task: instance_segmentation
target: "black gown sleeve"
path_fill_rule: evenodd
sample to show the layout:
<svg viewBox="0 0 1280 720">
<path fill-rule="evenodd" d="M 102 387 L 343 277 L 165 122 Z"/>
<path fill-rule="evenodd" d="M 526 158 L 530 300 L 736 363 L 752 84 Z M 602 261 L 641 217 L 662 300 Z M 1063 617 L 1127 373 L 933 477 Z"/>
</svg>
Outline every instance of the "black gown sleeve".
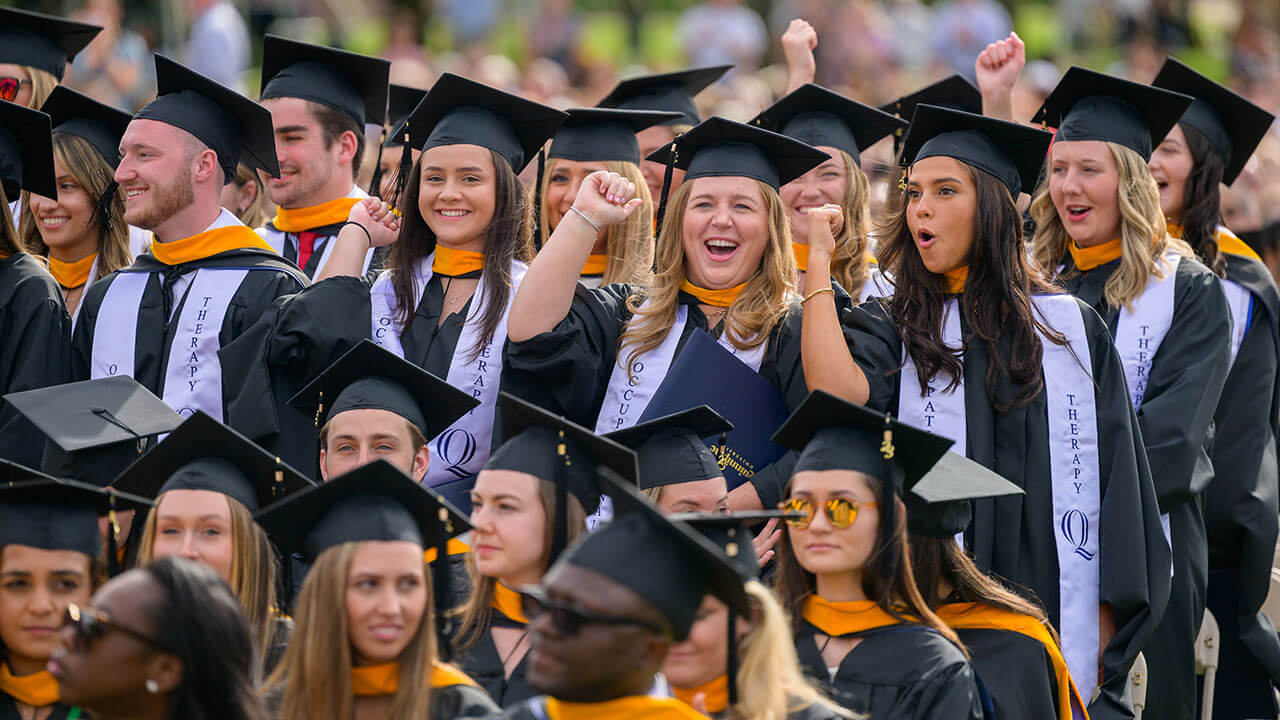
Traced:
<svg viewBox="0 0 1280 720">
<path fill-rule="evenodd" d="M 459 719 L 478 720 L 495 720 L 502 717 L 502 711 L 481 688 L 469 685 L 455 685 L 432 689 L 430 703 L 431 707 L 430 720 L 455 720 Z"/>
<path fill-rule="evenodd" d="M 625 323 L 631 314 L 625 303 L 634 291 L 630 285 L 616 284 L 593 290 L 577 286 L 570 311 L 555 329 L 520 342 L 506 343 L 501 389 L 589 428 L 594 427 L 602 400 L 617 357 L 618 341 Z"/>
<path fill-rule="evenodd" d="M 855 361 L 866 377 L 870 390 L 866 407 L 880 412 L 896 411 L 902 355 L 902 342 L 888 309 L 882 299 L 872 299 L 862 305 L 851 308 L 840 317 L 846 340 Z"/>
<path fill-rule="evenodd" d="M 39 276 L 17 277 L 13 295 L 0 309 L 0 395 L 25 391 L 68 382 L 71 378 L 71 360 L 70 345 L 71 323 L 60 296 L 51 294 L 59 292 L 51 279 L 45 283 Z M 39 467 L 44 444 L 44 435 L 12 407 L 0 400 L 0 457 L 32 467 Z M 19 259 L 31 262 L 23 256 Z"/>
</svg>

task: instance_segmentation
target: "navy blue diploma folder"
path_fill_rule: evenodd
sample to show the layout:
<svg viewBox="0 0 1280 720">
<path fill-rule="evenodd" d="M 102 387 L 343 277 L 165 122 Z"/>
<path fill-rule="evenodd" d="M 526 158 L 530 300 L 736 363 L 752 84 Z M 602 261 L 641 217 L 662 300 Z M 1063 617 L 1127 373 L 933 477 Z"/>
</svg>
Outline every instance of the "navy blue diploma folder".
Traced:
<svg viewBox="0 0 1280 720">
<path fill-rule="evenodd" d="M 726 457 L 719 457 L 719 436 L 703 438 L 720 461 L 729 489 L 735 488 L 783 455 L 786 449 L 769 441 L 771 437 L 790 415 L 779 390 L 700 329 L 694 329 L 640 418 L 639 423 L 706 404 L 724 416 L 735 428 L 727 434 Z"/>
</svg>

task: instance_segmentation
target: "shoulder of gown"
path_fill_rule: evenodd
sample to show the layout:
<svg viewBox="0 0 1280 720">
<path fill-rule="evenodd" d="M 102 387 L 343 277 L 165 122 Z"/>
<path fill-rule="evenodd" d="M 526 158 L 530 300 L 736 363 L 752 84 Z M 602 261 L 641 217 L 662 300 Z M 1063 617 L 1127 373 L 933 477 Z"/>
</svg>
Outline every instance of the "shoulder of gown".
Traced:
<svg viewBox="0 0 1280 720">
<path fill-rule="evenodd" d="M 867 407 L 880 412 L 895 410 L 899 381 L 899 370 L 902 364 L 902 341 L 895 322 L 889 312 L 887 299 L 872 298 L 861 304 L 849 308 L 839 316 L 846 341 L 850 348 L 854 360 L 865 374 L 870 390 Z"/>
<path fill-rule="evenodd" d="M 502 711 L 482 689 L 473 685 L 459 684 L 431 689 L 431 720 L 476 719 L 495 719 L 503 716 Z"/>
</svg>

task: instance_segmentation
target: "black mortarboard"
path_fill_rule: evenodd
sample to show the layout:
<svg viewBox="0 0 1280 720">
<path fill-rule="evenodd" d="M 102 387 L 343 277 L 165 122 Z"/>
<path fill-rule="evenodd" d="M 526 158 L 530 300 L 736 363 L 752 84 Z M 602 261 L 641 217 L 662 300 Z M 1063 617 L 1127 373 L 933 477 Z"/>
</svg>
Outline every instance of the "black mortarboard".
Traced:
<svg viewBox="0 0 1280 720">
<path fill-rule="evenodd" d="M 388 108 L 388 87 L 390 64 L 388 60 L 345 51 L 329 47 L 299 42 L 267 33 L 264 40 L 261 82 L 261 99 L 291 97 L 316 102 L 348 115 L 360 125 L 368 124 L 381 125 L 385 122 Z"/>
<path fill-rule="evenodd" d="M 1193 127 L 1207 138 L 1224 162 L 1223 182 L 1230 186 L 1241 172 L 1256 147 L 1268 131 L 1275 116 L 1224 86 L 1200 74 L 1173 57 L 1168 57 L 1151 85 L 1192 96 L 1193 101 L 1182 116 L 1181 121 Z"/>
<path fill-rule="evenodd" d="M 669 120 L 664 124 L 680 124 L 697 125 L 701 120 L 694 99 L 696 95 L 718 80 L 734 66 L 722 65 L 637 77 L 621 81 L 607 96 L 598 103 L 598 107 L 634 110 L 651 110 L 680 113 L 680 117 Z"/>
<path fill-rule="evenodd" d="M 216 153 L 227 184 L 234 180 L 238 162 L 279 177 L 271 114 L 266 108 L 236 92 L 158 53 L 154 56 L 158 93 L 157 98 L 142 108 L 134 117 L 162 122 L 187 131 Z"/>
<path fill-rule="evenodd" d="M 615 440 L 599 436 L 579 425 L 502 391 L 497 406 L 499 434 L 503 442 L 491 455 L 483 468 L 491 470 L 506 470 L 526 473 L 555 484 L 578 499 L 587 513 L 591 514 L 598 508 L 601 494 L 596 473 L 597 466 L 608 467 L 633 485 L 637 482 L 638 471 L 635 453 Z"/>
<path fill-rule="evenodd" d="M 51 123 L 48 115 L 7 101 L 0 100 L 0 179 L 6 196 L 15 201 L 22 189 L 50 198 L 56 198 L 57 192 L 53 166 Z"/>
<path fill-rule="evenodd" d="M 585 162 L 623 161 L 639 164 L 641 157 L 635 134 L 646 128 L 679 119 L 679 114 L 667 112 L 594 108 L 581 108 L 568 110 L 569 117 L 555 134 L 547 157 Z"/>
<path fill-rule="evenodd" d="M 960 111 L 923 104 L 917 107 L 902 148 L 901 163 L 908 167 L 921 159 L 938 156 L 950 157 L 983 171 L 1001 181 L 1015 199 L 1021 191 L 1034 189 L 1053 137 L 1051 133 L 1027 126 Z"/>
<path fill-rule="evenodd" d="M 554 134 L 567 117 L 566 113 L 449 73 L 444 73 L 409 116 L 402 121 L 391 134 L 403 144 L 406 133 L 411 147 L 426 150 L 441 146 L 461 144 L 481 146 L 492 150 L 504 157 L 516 172 L 520 172 Z"/>
<path fill-rule="evenodd" d="M 373 409 L 386 410 L 400 415 L 418 428 L 427 440 L 435 437 L 480 403 L 475 398 L 434 375 L 365 339 L 348 351 L 289 400 L 290 405 L 315 416 L 317 427 L 321 427 L 336 414 L 353 409 Z"/>
<path fill-rule="evenodd" d="M 389 99 L 388 122 L 392 127 L 399 126 L 410 114 L 427 94 L 426 90 L 391 84 L 389 88 Z M 397 136 L 393 134 L 385 142 L 385 146 L 401 146 L 405 144 L 402 136 Z"/>
<path fill-rule="evenodd" d="M 639 487 L 643 489 L 704 480 L 722 476 L 723 472 L 716 459 L 702 438 L 726 433 L 733 429 L 733 425 L 708 405 L 701 406 L 641 423 L 628 428 L 609 433 L 604 436 L 635 451 L 639 467 Z"/>
<path fill-rule="evenodd" d="M 982 114 L 982 98 L 980 90 L 969 80 L 958 74 L 954 74 L 948 77 L 880 107 L 880 109 L 901 119 L 909 121 L 913 116 L 918 105 L 927 104 L 977 114 Z M 895 131 L 895 153 L 900 150 L 902 140 L 906 131 L 904 127 Z"/>
<path fill-rule="evenodd" d="M 673 165 L 686 171 L 686 181 L 709 176 L 738 176 L 756 179 L 776 189 L 829 159 L 829 155 L 801 142 L 777 133 L 718 117 L 711 117 L 678 137 L 675 142 L 652 153 L 647 159 L 666 164 L 671 161 Z"/>
<path fill-rule="evenodd" d="M 220 493 L 239 502 L 252 512 L 294 492 L 314 485 L 312 481 L 234 430 L 199 410 L 160 443 L 123 472 L 112 486 L 144 497 L 155 498 L 170 490 L 204 490 Z"/>
<path fill-rule="evenodd" d="M 40 109 L 51 117 L 52 133 L 68 133 L 85 139 L 100 153 L 105 161 L 113 168 L 118 166 L 120 141 L 132 117 L 128 113 L 100 102 L 64 86 L 58 85 Z"/>
<path fill-rule="evenodd" d="M 908 529 L 911 533 L 938 538 L 950 538 L 967 529 L 972 517 L 971 500 L 1025 493 L 1021 488 L 980 464 L 956 453 L 948 451 L 903 499 L 908 511 Z"/>
<path fill-rule="evenodd" d="M 807 83 L 779 100 L 756 116 L 750 123 L 787 136 L 813 146 L 825 146 L 834 147 L 848 154 L 860 165 L 860 152 L 884 137 L 906 127 L 906 121 L 883 111 L 860 103 L 812 83 Z"/>
<path fill-rule="evenodd" d="M 1033 122 L 1057 128 L 1056 139 L 1060 141 L 1096 141 L 1113 142 L 1134 150 L 1145 159 L 1149 159 L 1153 148 L 1160 143 L 1190 105 L 1192 97 L 1074 66 L 1069 69 L 1032 118 Z"/>
<path fill-rule="evenodd" d="M 600 468 L 601 481 L 614 503 L 614 520 L 582 538 L 566 552 L 559 562 L 596 572 L 635 592 L 667 619 L 677 642 L 687 637 L 704 595 L 710 592 L 722 600 L 733 610 L 745 616 L 749 607 L 741 573 L 720 548 L 686 526 L 672 522 L 646 501 L 624 480 L 607 468 Z"/>
<path fill-rule="evenodd" d="M 107 486 L 142 452 L 145 439 L 171 431 L 182 423 L 182 418 L 151 392 L 128 376 L 118 376 L 64 384 L 6 395 L 4 399 L 48 437 L 42 469 L 51 475 L 72 478 L 98 486 Z"/>
<path fill-rule="evenodd" d="M 13 8 L 0 8 L 0 63 L 8 63 L 33 67 L 47 72 L 62 80 L 67 62 L 71 60 L 92 41 L 101 30 L 100 26 L 72 21 L 59 17 Z"/>
<path fill-rule="evenodd" d="M 142 510 L 150 507 L 153 503 L 143 498 L 70 480 L 60 480 L 17 465 L 26 479 L 0 486 L 0 547 L 13 544 L 48 550 L 71 550 L 96 558 L 101 555 L 104 540 L 98 525 L 98 518 L 113 511 Z"/>
</svg>

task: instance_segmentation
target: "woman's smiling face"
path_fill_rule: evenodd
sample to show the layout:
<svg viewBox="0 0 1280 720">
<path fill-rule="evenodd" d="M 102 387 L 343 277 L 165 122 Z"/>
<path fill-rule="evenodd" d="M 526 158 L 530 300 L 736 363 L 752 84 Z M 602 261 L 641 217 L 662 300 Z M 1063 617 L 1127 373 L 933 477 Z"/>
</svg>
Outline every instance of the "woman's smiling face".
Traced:
<svg viewBox="0 0 1280 720">
<path fill-rule="evenodd" d="M 722 177 L 700 177 L 692 180 L 688 200 L 682 220 L 682 233 L 688 280 L 695 285 L 709 289 L 727 289 L 743 284 L 759 269 L 769 237 L 769 214 L 759 183 L 751 178 L 726 176 Z"/>
</svg>

